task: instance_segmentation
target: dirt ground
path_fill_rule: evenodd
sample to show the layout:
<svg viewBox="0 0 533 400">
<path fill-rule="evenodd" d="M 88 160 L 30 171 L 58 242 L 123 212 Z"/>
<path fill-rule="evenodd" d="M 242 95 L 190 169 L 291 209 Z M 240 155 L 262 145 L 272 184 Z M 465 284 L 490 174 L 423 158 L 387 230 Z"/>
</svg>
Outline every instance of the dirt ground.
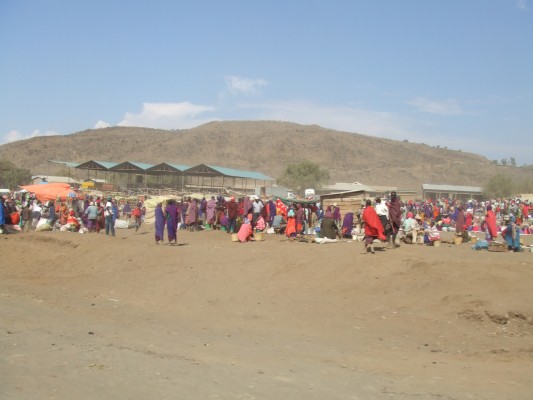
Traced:
<svg viewBox="0 0 533 400">
<path fill-rule="evenodd" d="M 438 399 L 529 400 L 533 398 L 533 253 L 500 253 L 472 250 L 468 244 L 431 247 L 412 245 L 361 255 L 362 244 L 354 241 L 320 244 L 287 241 L 281 236 L 267 236 L 265 241 L 244 244 L 232 242 L 224 232 L 178 232 L 178 246 L 155 245 L 152 226 L 144 225 L 138 235 L 132 230 L 118 230 L 115 239 L 104 235 L 51 232 L 4 235 L 0 236 L 0 386 L 3 399 L 29 400 L 44 399 L 317 399 Z"/>
</svg>

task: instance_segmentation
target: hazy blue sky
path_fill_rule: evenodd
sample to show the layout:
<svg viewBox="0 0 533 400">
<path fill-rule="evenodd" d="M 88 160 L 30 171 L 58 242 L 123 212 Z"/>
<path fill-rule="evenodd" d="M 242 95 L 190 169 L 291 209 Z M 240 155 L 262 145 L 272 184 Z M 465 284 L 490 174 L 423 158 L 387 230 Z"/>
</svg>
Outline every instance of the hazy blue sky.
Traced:
<svg viewBox="0 0 533 400">
<path fill-rule="evenodd" d="M 394 139 L 406 140 L 478 153 L 492 159 L 515 158 L 518 164 L 533 163 L 533 0 L 268 0 L 189 0 L 0 0 L 0 143 L 41 135 L 67 134 L 91 128 L 120 125 L 175 129 L 189 128 L 214 120 L 281 120 Z"/>
</svg>

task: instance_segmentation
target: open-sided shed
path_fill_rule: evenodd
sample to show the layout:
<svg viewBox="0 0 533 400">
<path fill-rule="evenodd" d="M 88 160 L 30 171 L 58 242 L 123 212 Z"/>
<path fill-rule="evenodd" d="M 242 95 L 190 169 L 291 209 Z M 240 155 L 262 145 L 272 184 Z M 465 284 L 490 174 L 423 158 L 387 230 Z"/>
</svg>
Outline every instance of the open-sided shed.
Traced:
<svg viewBox="0 0 533 400">
<path fill-rule="evenodd" d="M 185 179 L 185 187 L 189 189 L 201 190 L 206 189 L 222 191 L 225 187 L 230 187 L 234 189 L 240 189 L 245 192 L 250 191 L 255 191 L 258 181 L 262 187 L 271 185 L 274 179 L 258 172 L 246 171 L 205 164 L 201 164 L 184 171 Z"/>
<path fill-rule="evenodd" d="M 158 177 L 158 181 L 160 186 L 167 186 L 179 188 L 183 188 L 184 184 L 184 171 L 192 167 L 186 165 L 182 165 L 163 162 L 159 164 L 153 166 L 147 169 L 146 172 L 149 175 L 154 175 Z"/>
</svg>

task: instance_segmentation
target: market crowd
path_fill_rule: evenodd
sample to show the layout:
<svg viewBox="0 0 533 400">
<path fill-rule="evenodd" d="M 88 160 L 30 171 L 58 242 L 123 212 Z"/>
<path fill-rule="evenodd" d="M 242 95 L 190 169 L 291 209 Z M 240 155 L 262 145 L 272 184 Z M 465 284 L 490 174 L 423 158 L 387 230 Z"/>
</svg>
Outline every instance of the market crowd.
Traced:
<svg viewBox="0 0 533 400">
<path fill-rule="evenodd" d="M 529 201 L 518 198 L 463 202 L 449 199 L 432 199 L 402 202 L 394 191 L 384 198 L 365 199 L 360 209 L 347 211 L 343 216 L 339 207 L 334 203 L 323 208 L 319 201 L 303 201 L 278 198 L 261 198 L 257 196 L 244 196 L 240 198 L 219 196 L 215 197 L 169 199 L 156 205 L 154 214 L 155 220 L 155 243 L 165 242 L 165 229 L 168 243 L 177 245 L 177 230 L 197 231 L 217 229 L 236 236 L 240 242 L 253 241 L 257 233 L 283 234 L 292 240 L 309 234 L 327 240 L 359 238 L 365 245 L 365 252 L 374 252 L 373 244 L 376 240 L 384 242 L 391 248 L 397 247 L 400 240 L 404 243 L 432 245 L 440 239 L 440 231 L 451 231 L 468 242 L 471 232 L 484 233 L 488 242 L 497 240 L 500 235 L 510 250 L 521 251 L 520 235 L 530 234 L 533 209 Z M 120 222 L 129 224 L 137 230 L 142 224 L 147 211 L 143 201 L 118 201 L 111 197 L 91 197 L 59 199 L 42 203 L 31 193 L 17 192 L 12 195 L 2 195 L 0 211 L 0 229 L 6 234 L 12 226 L 23 232 L 35 230 L 53 230 L 95 232 L 105 231 L 106 235 L 115 236 L 115 226 Z"/>
</svg>

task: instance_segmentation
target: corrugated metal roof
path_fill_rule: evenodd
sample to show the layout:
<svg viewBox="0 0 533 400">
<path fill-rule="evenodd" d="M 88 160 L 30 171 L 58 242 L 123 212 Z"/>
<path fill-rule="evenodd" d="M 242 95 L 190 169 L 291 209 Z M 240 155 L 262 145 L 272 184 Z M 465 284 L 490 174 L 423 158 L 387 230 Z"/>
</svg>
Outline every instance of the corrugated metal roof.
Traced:
<svg viewBox="0 0 533 400">
<path fill-rule="evenodd" d="M 260 180 L 267 180 L 271 181 L 276 180 L 259 172 L 241 170 L 223 167 L 204 164 L 200 164 L 199 166 L 204 165 L 214 170 L 222 175 L 233 177 L 246 178 Z M 109 162 L 103 161 L 91 160 L 83 163 L 76 164 L 76 167 L 87 165 L 91 163 L 97 164 L 109 170 L 122 164 L 130 164 L 145 171 L 157 165 L 139 162 L 127 161 L 120 163 Z M 192 167 L 185 165 L 166 163 L 170 166 L 181 171 L 183 171 L 197 167 Z M 63 163 L 62 161 L 57 163 Z"/>
<path fill-rule="evenodd" d="M 118 164 L 111 168 L 112 171 L 125 172 L 131 172 L 135 171 L 138 172 L 142 171 L 144 172 L 148 169 L 154 166 L 155 165 L 145 163 L 128 161 L 124 161 L 124 162 Z"/>
<path fill-rule="evenodd" d="M 222 167 L 205 164 L 207 167 L 211 168 L 224 175 L 234 177 L 246 178 L 260 180 L 274 180 L 274 179 L 263 174 L 258 172 L 238 170 L 236 169 Z"/>
<path fill-rule="evenodd" d="M 153 164 L 144 163 L 140 162 L 137 162 L 129 161 L 129 163 L 135 166 L 144 170 L 145 170 L 154 166 Z"/>
<path fill-rule="evenodd" d="M 423 184 L 422 186 L 423 190 L 427 191 L 450 192 L 455 192 L 476 193 L 482 193 L 484 188 L 480 187 L 469 186 L 447 185 Z"/>
<path fill-rule="evenodd" d="M 181 171 L 183 171 L 192 167 L 185 165 L 181 165 L 169 163 L 167 163 L 168 165 Z"/>
<path fill-rule="evenodd" d="M 109 169 L 119 164 L 114 162 L 101 161 L 91 160 L 94 162 L 101 165 L 106 168 Z"/>
</svg>

